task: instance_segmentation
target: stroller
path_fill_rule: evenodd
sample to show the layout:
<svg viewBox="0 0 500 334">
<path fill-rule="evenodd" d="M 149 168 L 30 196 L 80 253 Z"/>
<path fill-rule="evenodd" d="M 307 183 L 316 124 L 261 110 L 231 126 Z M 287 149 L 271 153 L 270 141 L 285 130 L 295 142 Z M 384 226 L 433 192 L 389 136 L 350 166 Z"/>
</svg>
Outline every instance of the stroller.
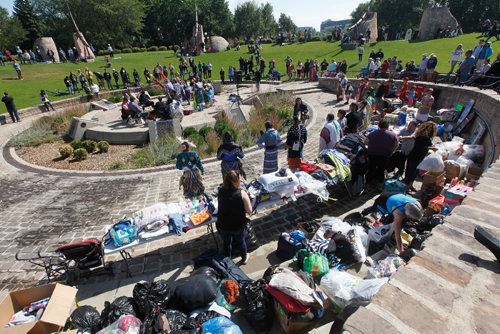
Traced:
<svg viewBox="0 0 500 334">
<path fill-rule="evenodd" d="M 52 255 L 42 255 L 40 249 L 37 253 L 37 257 L 25 258 L 21 258 L 18 251 L 15 256 L 16 260 L 28 262 L 36 266 L 44 268 L 48 282 L 59 280 L 65 281 L 68 285 L 72 285 L 82 277 L 86 276 L 99 270 L 113 273 L 112 267 L 112 263 L 106 264 L 104 260 L 104 247 L 102 242 L 97 239 L 93 238 L 77 242 L 58 246 Z M 101 267 L 95 270 L 90 269 Z"/>
</svg>

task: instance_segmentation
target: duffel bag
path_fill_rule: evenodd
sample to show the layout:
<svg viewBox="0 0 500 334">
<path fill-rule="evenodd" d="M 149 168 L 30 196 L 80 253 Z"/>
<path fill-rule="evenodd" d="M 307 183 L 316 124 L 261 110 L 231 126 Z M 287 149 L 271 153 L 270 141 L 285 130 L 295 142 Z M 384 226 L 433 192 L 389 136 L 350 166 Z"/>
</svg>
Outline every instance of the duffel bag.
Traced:
<svg viewBox="0 0 500 334">
<path fill-rule="evenodd" d="M 110 238 L 113 243 L 116 247 L 120 247 L 131 243 L 136 240 L 138 236 L 138 232 L 137 228 L 134 224 L 133 220 L 128 218 L 122 220 L 111 227 L 109 231 Z"/>
</svg>

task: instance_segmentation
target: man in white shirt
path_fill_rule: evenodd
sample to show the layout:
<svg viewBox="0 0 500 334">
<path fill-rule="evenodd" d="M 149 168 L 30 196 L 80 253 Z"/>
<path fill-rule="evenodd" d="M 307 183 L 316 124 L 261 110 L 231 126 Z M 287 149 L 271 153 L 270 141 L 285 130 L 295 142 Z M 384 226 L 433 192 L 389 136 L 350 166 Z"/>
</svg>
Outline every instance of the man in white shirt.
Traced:
<svg viewBox="0 0 500 334">
<path fill-rule="evenodd" d="M 326 118 L 326 122 L 320 134 L 320 141 L 319 146 L 320 152 L 326 149 L 333 149 L 341 136 L 341 131 L 339 123 L 335 119 L 335 114 L 329 113 Z"/>
</svg>

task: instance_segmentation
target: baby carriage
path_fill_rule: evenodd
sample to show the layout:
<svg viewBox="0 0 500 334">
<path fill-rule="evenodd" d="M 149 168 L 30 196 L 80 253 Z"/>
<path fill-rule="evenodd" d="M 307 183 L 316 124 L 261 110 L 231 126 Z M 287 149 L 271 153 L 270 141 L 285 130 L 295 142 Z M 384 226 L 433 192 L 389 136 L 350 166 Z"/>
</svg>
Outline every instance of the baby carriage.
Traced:
<svg viewBox="0 0 500 334">
<path fill-rule="evenodd" d="M 59 280 L 65 281 L 69 285 L 73 285 L 75 281 L 91 273 L 95 273 L 99 270 L 112 273 L 112 263 L 106 264 L 104 260 L 104 248 L 102 242 L 97 239 L 94 238 L 58 246 L 51 255 L 43 255 L 39 249 L 37 256 L 29 258 L 21 258 L 18 251 L 15 256 L 16 260 L 28 262 L 36 266 L 44 268 L 48 282 Z M 97 267 L 99 269 L 90 270 Z"/>
</svg>

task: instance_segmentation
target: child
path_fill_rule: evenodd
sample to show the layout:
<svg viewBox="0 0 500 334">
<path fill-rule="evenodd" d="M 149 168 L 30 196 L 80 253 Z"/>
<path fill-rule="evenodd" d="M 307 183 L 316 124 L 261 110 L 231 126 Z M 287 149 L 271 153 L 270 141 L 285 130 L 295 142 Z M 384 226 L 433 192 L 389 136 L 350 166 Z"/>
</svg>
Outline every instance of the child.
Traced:
<svg viewBox="0 0 500 334">
<path fill-rule="evenodd" d="M 407 95 L 408 106 L 411 107 L 413 106 L 415 98 L 416 93 L 416 89 L 415 86 L 411 86 L 411 87 Z"/>
</svg>

